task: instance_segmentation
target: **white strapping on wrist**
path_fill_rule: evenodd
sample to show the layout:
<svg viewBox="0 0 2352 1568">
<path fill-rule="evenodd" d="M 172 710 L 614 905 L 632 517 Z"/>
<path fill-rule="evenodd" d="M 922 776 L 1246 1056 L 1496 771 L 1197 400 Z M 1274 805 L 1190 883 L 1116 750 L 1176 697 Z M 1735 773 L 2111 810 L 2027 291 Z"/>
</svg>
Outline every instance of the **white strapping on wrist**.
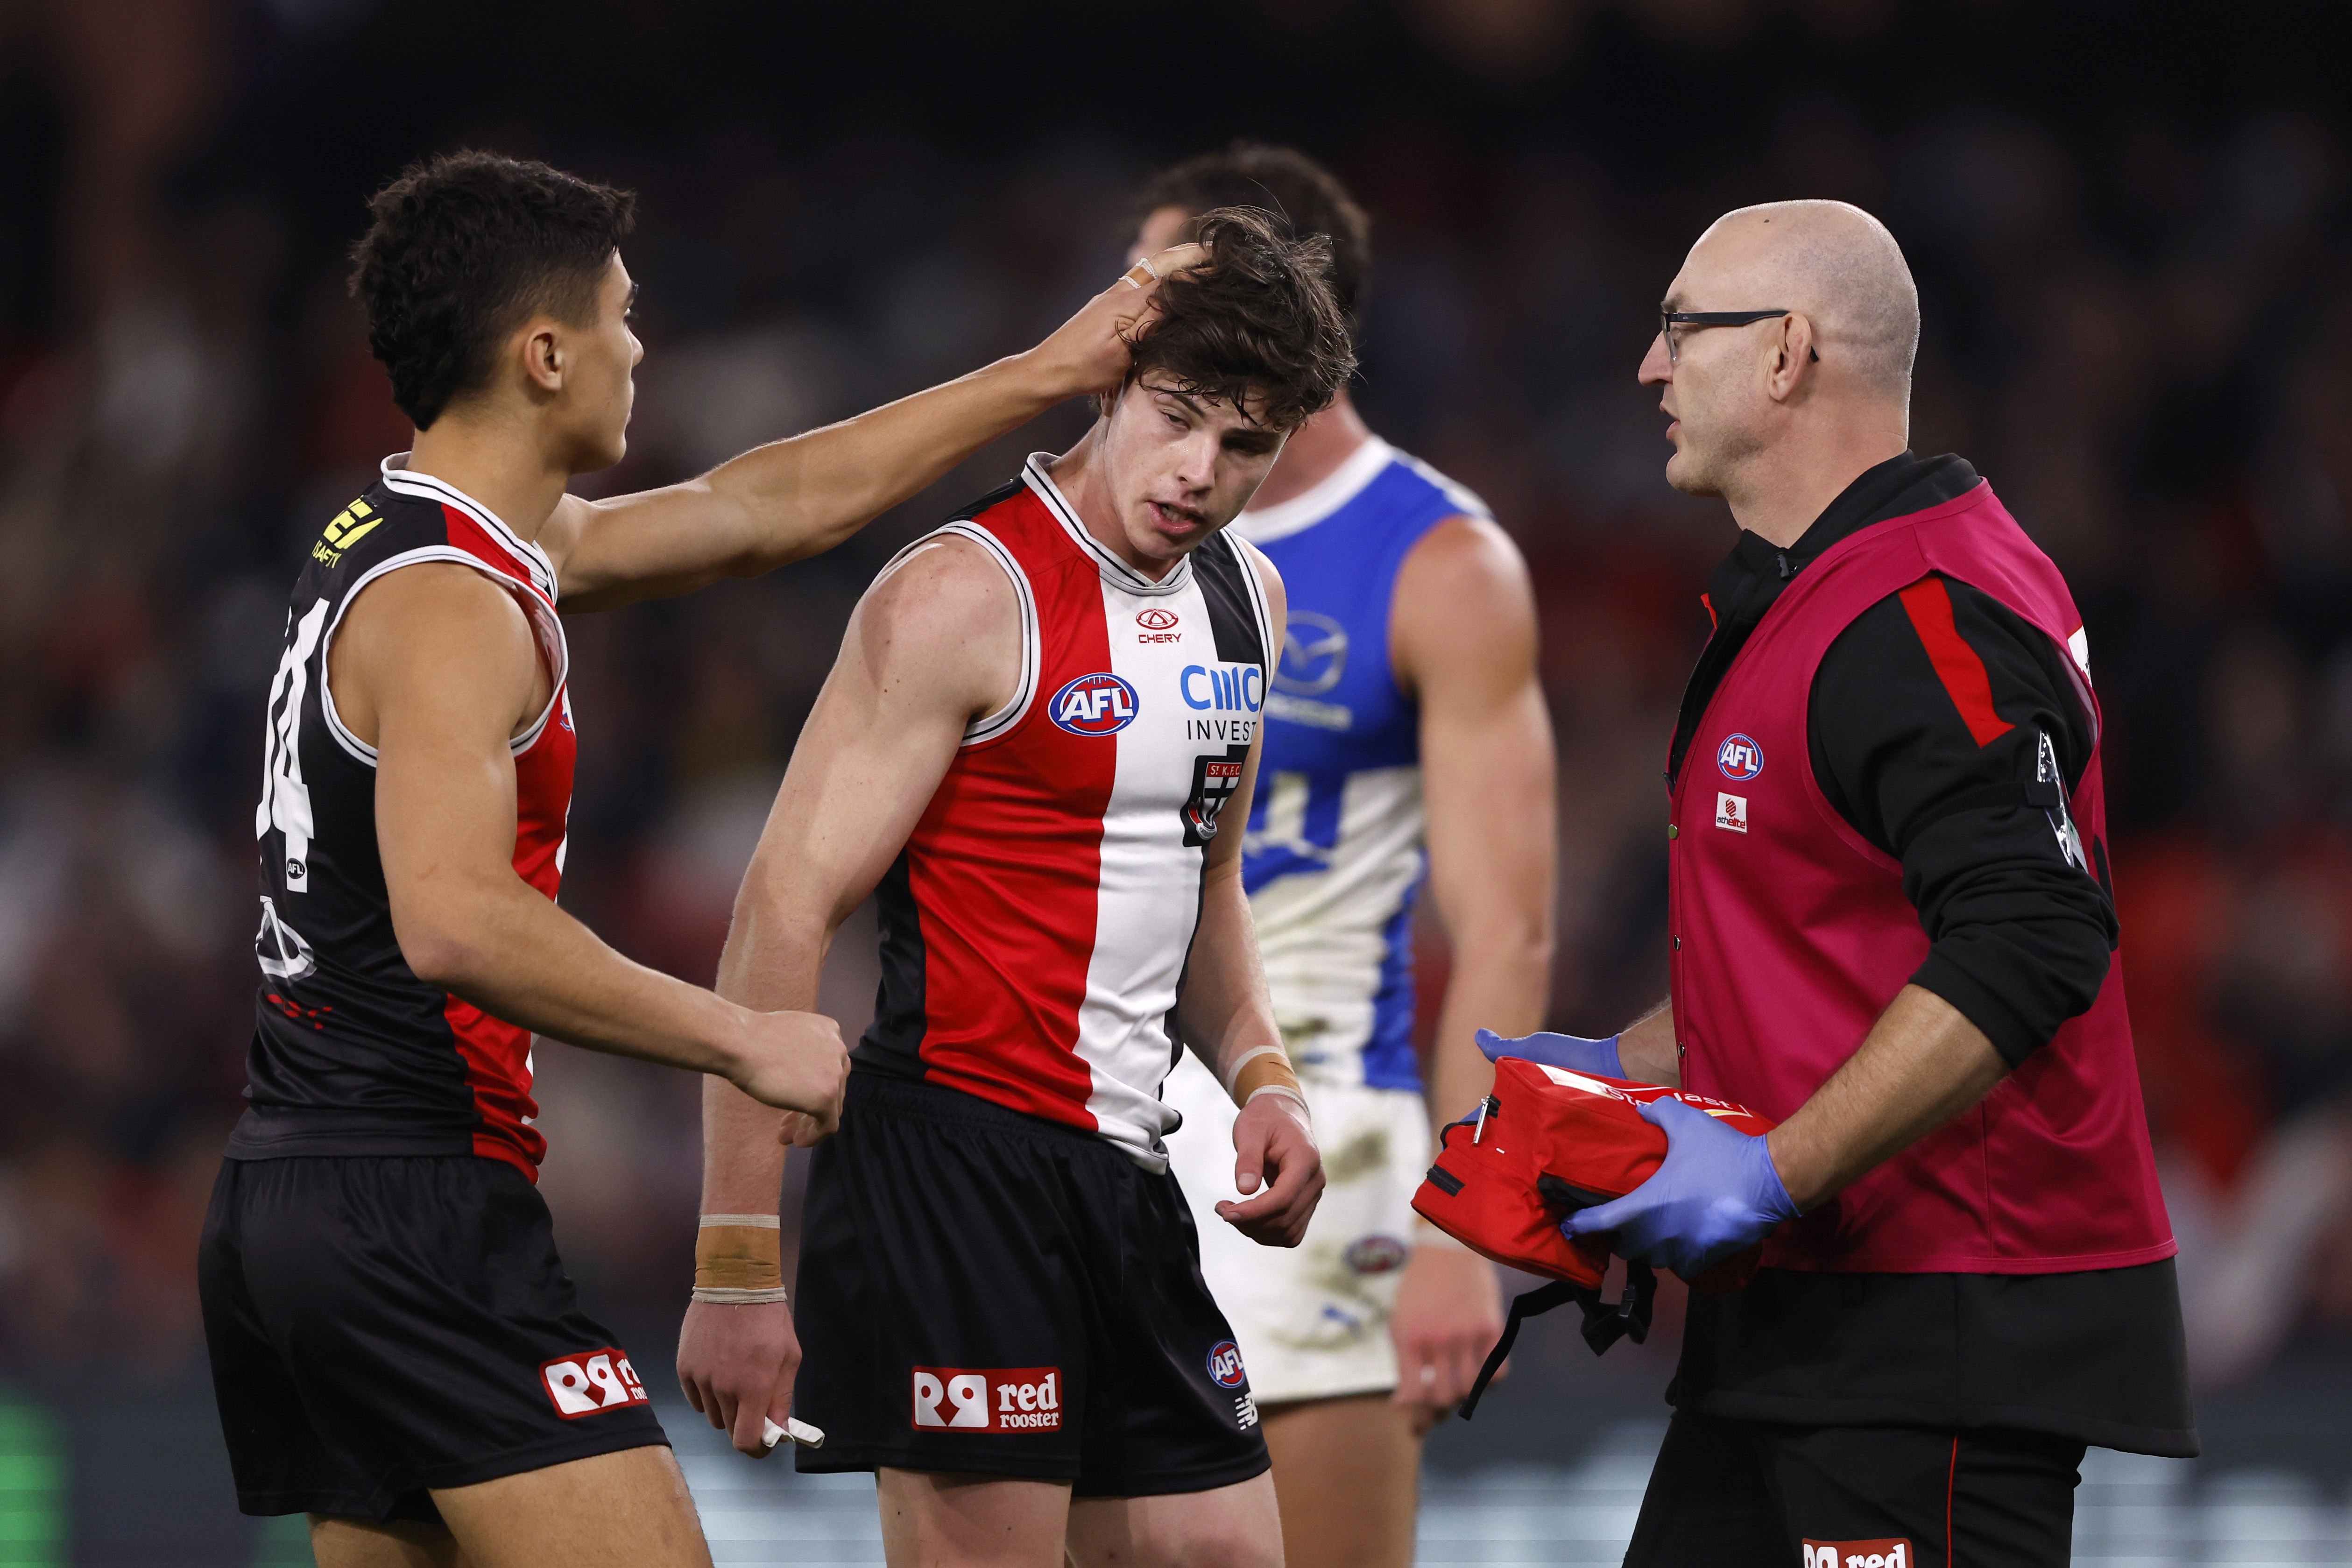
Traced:
<svg viewBox="0 0 2352 1568">
<path fill-rule="evenodd" d="M 783 1303 L 787 1301 L 787 1289 L 781 1286 L 764 1289 L 707 1287 L 698 1285 L 692 1290 L 691 1299 L 696 1301 L 720 1304 L 750 1304 Z"/>
<path fill-rule="evenodd" d="M 780 1215 L 772 1214 L 707 1214 L 699 1216 L 699 1226 L 704 1227 L 722 1226 L 742 1226 L 771 1229 L 780 1229 Z"/>
</svg>

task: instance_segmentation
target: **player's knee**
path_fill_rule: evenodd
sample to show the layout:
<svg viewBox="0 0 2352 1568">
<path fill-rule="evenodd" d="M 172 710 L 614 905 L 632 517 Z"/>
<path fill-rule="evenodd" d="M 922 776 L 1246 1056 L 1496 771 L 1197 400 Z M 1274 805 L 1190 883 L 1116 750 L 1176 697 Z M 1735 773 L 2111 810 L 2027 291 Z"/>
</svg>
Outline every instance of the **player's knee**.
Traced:
<svg viewBox="0 0 2352 1568">
<path fill-rule="evenodd" d="M 1283 1551 L 1278 1521 L 1258 1518 L 1255 1510 L 1202 1510 L 1162 1559 L 1162 1568 L 1283 1568 Z"/>
</svg>

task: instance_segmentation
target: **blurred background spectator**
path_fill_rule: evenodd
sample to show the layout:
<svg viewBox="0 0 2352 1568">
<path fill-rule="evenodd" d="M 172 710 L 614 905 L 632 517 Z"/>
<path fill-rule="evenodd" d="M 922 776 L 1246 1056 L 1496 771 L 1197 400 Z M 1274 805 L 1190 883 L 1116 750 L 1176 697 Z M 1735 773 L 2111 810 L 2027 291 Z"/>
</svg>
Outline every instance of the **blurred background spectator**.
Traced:
<svg viewBox="0 0 2352 1568">
<path fill-rule="evenodd" d="M 415 155 L 468 143 L 537 156 L 640 190 L 641 387 L 630 456 L 596 489 L 657 484 L 1024 346 L 1116 272 L 1129 189 L 1149 166 L 1246 134 L 1303 144 L 1353 184 L 1378 226 L 1360 401 L 1377 429 L 1482 491 L 1535 567 L 1564 780 L 1557 1026 L 1605 1033 L 1664 994 L 1661 761 L 1678 691 L 1706 626 L 1696 595 L 1733 536 L 1726 512 L 1666 489 L 1661 418 L 1633 378 L 1683 249 L 1720 210 L 1780 195 L 1845 197 L 1886 219 L 1919 275 L 1925 309 L 1914 446 L 1969 455 L 2067 573 L 2084 612 L 2107 721 L 2115 870 L 2144 1082 L 2178 1228 L 2198 1376 L 2222 1388 L 2292 1350 L 2352 1346 L 2352 138 L 2339 82 L 2300 26 L 2332 7 L 2013 0 L 1206 0 L 1189 6 L 870 7 L 363 0 L 8 0 L 0 5 L 0 1378 L 34 1389 L 103 1384 L 202 1395 L 192 1244 L 237 1095 L 252 1002 L 252 834 L 261 702 L 299 551 L 406 434 L 341 284 L 365 195 Z M 742 863 L 856 593 L 897 545 L 1084 424 L 1075 405 L 1003 443 L 835 554 L 762 580 L 572 625 L 582 766 L 565 902 L 632 955 L 707 983 Z M 539 1053 L 549 1201 L 589 1299 L 664 1363 L 686 1285 L 697 1174 L 694 1085 L 680 1076 L 552 1047 Z M 837 952 L 826 1002 L 854 1031 L 872 1007 L 871 928 L 852 928 Z"/>
</svg>

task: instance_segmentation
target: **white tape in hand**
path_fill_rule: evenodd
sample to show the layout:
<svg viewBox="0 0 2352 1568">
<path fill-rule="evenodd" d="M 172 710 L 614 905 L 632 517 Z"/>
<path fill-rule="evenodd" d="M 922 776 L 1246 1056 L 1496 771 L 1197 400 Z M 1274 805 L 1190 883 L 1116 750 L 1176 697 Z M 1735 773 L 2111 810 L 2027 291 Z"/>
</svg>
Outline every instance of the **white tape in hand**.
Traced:
<svg viewBox="0 0 2352 1568">
<path fill-rule="evenodd" d="M 794 1418 L 788 1418 L 786 1425 L 781 1427 L 770 1418 L 763 1422 L 762 1441 L 771 1449 L 787 1440 L 813 1448 L 821 1447 L 826 1439 L 822 1429 Z"/>
</svg>

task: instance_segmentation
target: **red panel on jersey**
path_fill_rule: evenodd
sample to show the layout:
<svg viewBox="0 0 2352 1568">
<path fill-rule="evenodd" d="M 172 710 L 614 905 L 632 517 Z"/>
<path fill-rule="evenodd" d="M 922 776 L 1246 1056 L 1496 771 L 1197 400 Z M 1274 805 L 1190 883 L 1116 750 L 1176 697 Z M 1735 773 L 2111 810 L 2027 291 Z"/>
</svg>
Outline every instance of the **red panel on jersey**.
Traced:
<svg viewBox="0 0 2352 1568">
<path fill-rule="evenodd" d="M 1118 748 L 1108 737 L 1067 733 L 1046 720 L 1046 695 L 1075 678 L 1112 668 L 1099 568 L 1073 546 L 1042 502 L 1025 489 L 986 513 L 982 521 L 1018 560 L 1035 596 L 1041 647 L 1035 700 L 1025 717 L 1003 736 L 960 752 L 908 842 L 908 877 L 923 940 L 928 998 L 955 998 L 952 1009 L 931 1005 L 920 1050 L 926 1078 L 1024 1111 L 1091 1128 L 1092 1077 L 1075 1047 L 1096 938 L 1102 819 L 1112 795 Z"/>
<path fill-rule="evenodd" d="M 467 512 L 445 502 L 441 507 L 451 544 L 470 553 L 502 574 L 528 585 L 533 580 L 526 563 L 517 557 Z"/>
<path fill-rule="evenodd" d="M 545 1138 L 528 1123 L 538 1110 L 530 1091 L 530 1032 L 450 995 L 443 1010 L 467 1067 L 467 1079 L 481 1125 L 473 1141 L 476 1155 L 507 1161 L 534 1179 L 546 1150 Z M 545 724 L 529 747 L 516 757 L 516 839 L 511 864 L 519 878 L 553 901 L 558 893 L 577 750 L 565 688 L 559 679 Z M 513 581 L 517 594 L 536 594 L 528 567 L 463 510 L 445 503 L 442 508 L 450 542 Z"/>
</svg>

